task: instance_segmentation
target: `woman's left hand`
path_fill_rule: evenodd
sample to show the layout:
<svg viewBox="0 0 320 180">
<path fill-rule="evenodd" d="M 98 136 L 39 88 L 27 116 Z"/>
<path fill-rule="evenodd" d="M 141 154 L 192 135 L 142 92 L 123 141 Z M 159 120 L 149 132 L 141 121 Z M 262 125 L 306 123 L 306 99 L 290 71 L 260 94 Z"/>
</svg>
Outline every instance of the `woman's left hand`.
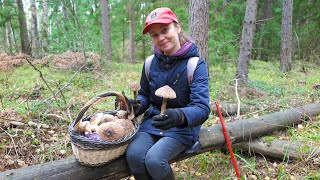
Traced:
<svg viewBox="0 0 320 180">
<path fill-rule="evenodd" d="M 167 109 L 164 115 L 157 115 L 153 117 L 153 120 L 152 125 L 157 128 L 162 130 L 166 130 L 179 125 L 183 123 L 182 119 L 183 117 L 183 112 L 179 109 Z"/>
</svg>

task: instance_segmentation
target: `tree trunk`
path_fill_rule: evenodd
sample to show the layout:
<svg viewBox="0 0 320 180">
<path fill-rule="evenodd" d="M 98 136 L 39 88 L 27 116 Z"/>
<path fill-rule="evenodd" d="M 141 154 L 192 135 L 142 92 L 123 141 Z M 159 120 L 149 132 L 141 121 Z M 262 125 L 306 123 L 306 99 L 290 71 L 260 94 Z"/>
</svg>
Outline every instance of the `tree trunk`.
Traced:
<svg viewBox="0 0 320 180">
<path fill-rule="evenodd" d="M 111 61 L 112 57 L 111 41 L 110 32 L 111 34 L 110 27 L 110 20 L 109 13 L 108 0 L 101 0 L 101 10 L 102 22 L 103 40 L 104 51 L 107 63 L 109 61 Z"/>
<path fill-rule="evenodd" d="M 18 43 L 16 37 L 15 29 L 13 28 L 12 27 L 12 23 L 10 19 L 9 22 L 11 27 L 12 33 L 12 35 L 14 48 L 14 52 L 17 52 L 19 50 Z"/>
<path fill-rule="evenodd" d="M 5 41 L 6 39 L 6 45 L 8 49 L 7 49 L 10 55 L 11 53 L 12 55 L 13 48 L 12 33 L 12 29 L 10 21 L 8 21 L 4 24 L 6 24 L 6 33 L 5 38 L 6 36 Z"/>
<path fill-rule="evenodd" d="M 12 17 L 8 17 L 2 21 L 0 25 L 0 27 L 5 27 L 3 28 L 4 29 L 0 28 L 1 32 L 2 35 L 3 33 L 3 44 L 4 52 L 7 53 L 11 54 L 12 52 L 12 44 L 11 33 L 11 29 L 10 18 Z M 5 1 L 3 2 L 0 1 L 0 10 L 1 12 L 5 12 L 6 3 Z"/>
<path fill-rule="evenodd" d="M 21 48 L 21 52 L 26 54 L 31 55 L 31 50 L 29 38 L 27 28 L 26 18 L 25 14 L 22 0 L 18 0 L 16 1 L 18 8 L 18 12 L 19 24 L 20 32 Z"/>
<path fill-rule="evenodd" d="M 76 27 L 76 25 L 75 21 L 76 17 L 74 16 L 72 16 L 72 12 L 73 8 L 72 5 L 72 1 L 62 1 L 62 9 L 64 17 L 64 20 L 59 20 L 63 23 L 64 31 L 63 36 L 65 40 L 62 42 L 65 44 L 65 48 L 69 50 L 70 49 L 77 49 L 74 47 L 73 40 L 70 40 L 70 37 L 67 36 L 70 36 L 69 30 L 70 24 L 72 27 L 72 25 Z M 71 13 L 68 13 L 69 12 Z"/>
<path fill-rule="evenodd" d="M 134 7 L 133 0 L 129 0 L 128 4 L 129 18 L 130 16 L 129 24 L 130 28 L 129 29 L 129 36 L 130 38 L 129 43 L 130 45 L 129 44 L 130 61 L 131 63 L 135 62 L 135 52 L 134 48 L 135 50 L 134 43 L 134 36 L 135 26 Z"/>
<path fill-rule="evenodd" d="M 48 25 L 47 23 L 49 22 L 48 15 L 48 0 L 43 0 L 42 3 L 43 8 L 42 17 L 42 31 L 41 38 L 43 53 L 42 55 L 45 56 L 48 52 Z"/>
<path fill-rule="evenodd" d="M 256 32 L 259 32 L 260 30 L 261 25 L 264 25 L 266 21 L 267 22 L 272 16 L 272 1 L 270 0 L 264 0 L 264 2 L 263 6 L 260 6 L 258 12 L 257 16 L 261 19 L 261 22 L 256 24 Z M 260 13 L 259 11 L 260 9 Z"/>
<path fill-rule="evenodd" d="M 249 62 L 251 55 L 253 41 L 254 33 L 254 29 L 256 21 L 256 16 L 257 12 L 258 2 L 257 0 L 248 0 L 246 5 L 246 9 L 245 16 L 243 24 L 242 37 L 240 51 L 240 53 L 237 65 L 236 78 L 239 79 L 239 85 L 242 86 L 246 86 L 248 82 L 248 70 Z"/>
<path fill-rule="evenodd" d="M 147 57 L 148 56 L 146 51 L 147 49 L 147 41 L 145 37 L 142 37 L 142 49 L 143 53 L 142 57 L 144 61 Z M 144 22 L 143 23 L 143 25 L 145 25 L 146 15 L 148 13 L 144 12 L 143 11 L 140 21 Z"/>
<path fill-rule="evenodd" d="M 62 160 L 54 161 L 22 168 L 5 171 L 0 173 L 0 179 L 13 179 L 17 180 L 34 179 L 70 179 L 68 180 L 77 179 L 120 179 L 131 175 L 124 155 L 118 159 L 104 166 L 96 167 L 93 168 L 80 165 L 73 157 Z M 277 130 L 281 130 L 293 125 L 309 119 L 311 117 L 320 114 L 320 103 L 315 104 L 310 104 L 302 107 L 290 109 L 282 112 L 278 112 L 262 116 L 258 118 L 253 118 L 226 123 L 227 129 L 229 133 L 229 136 L 233 143 L 245 142 L 265 135 Z M 174 158 L 170 163 L 178 161 L 215 149 L 224 147 L 226 143 L 224 136 L 222 132 L 222 128 L 220 124 L 213 125 L 215 126 L 201 128 L 199 136 L 201 145 L 201 151 L 187 153 L 183 153 Z"/>
<path fill-rule="evenodd" d="M 261 60 L 262 59 L 264 60 L 269 59 L 266 52 L 265 53 L 265 49 L 267 49 L 269 38 L 265 36 L 265 32 L 264 27 L 269 20 L 272 16 L 272 1 L 270 0 L 264 0 L 264 5 L 262 9 L 263 9 L 262 22 L 257 24 L 257 30 L 255 31 L 262 31 L 261 34 L 259 42 L 259 44 L 257 52 L 257 59 Z"/>
<path fill-rule="evenodd" d="M 198 47 L 198 48 L 200 55 L 207 63 L 209 66 L 208 40 L 209 38 L 209 32 L 208 34 L 209 28 L 209 1 L 207 0 L 201 0 L 203 1 L 195 0 L 190 0 L 189 3 L 189 32 L 190 36 L 194 39 Z"/>
<path fill-rule="evenodd" d="M 292 13 L 293 7 L 292 9 L 293 4 L 293 1 L 291 0 L 283 0 L 283 4 L 282 21 L 282 30 L 281 41 L 282 41 L 281 45 L 280 64 L 280 70 L 283 72 L 287 72 L 291 70 L 292 66 Z"/>
<path fill-rule="evenodd" d="M 38 58 L 39 58 L 39 48 L 38 27 L 37 13 L 37 9 L 36 5 L 35 0 L 31 0 L 31 5 L 32 21 L 32 51 L 33 57 Z"/>
<path fill-rule="evenodd" d="M 267 20 L 271 18 L 273 13 L 272 12 L 272 1 L 270 0 L 264 0 L 264 4 L 263 19 L 266 20 Z"/>
<path fill-rule="evenodd" d="M 320 148 L 319 144 L 313 144 L 309 142 L 290 141 L 284 140 L 274 140 L 270 142 L 266 142 L 260 139 L 255 139 L 254 141 L 250 142 L 244 142 L 235 144 L 233 147 L 247 152 L 250 154 L 252 153 L 257 154 L 261 154 L 268 157 L 276 158 L 280 160 L 305 160 L 308 158 L 312 157 L 316 157 L 320 155 Z"/>
</svg>

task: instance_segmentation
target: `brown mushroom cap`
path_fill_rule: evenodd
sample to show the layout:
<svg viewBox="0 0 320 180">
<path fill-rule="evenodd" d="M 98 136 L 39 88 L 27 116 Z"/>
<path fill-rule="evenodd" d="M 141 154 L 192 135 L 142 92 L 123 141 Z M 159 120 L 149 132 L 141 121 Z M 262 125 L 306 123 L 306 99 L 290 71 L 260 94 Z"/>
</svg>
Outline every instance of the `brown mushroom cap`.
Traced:
<svg viewBox="0 0 320 180">
<path fill-rule="evenodd" d="M 128 118 L 128 114 L 127 111 L 123 110 L 119 110 L 118 112 L 117 110 L 116 116 L 120 119 L 127 119 Z"/>
<path fill-rule="evenodd" d="M 92 117 L 91 115 L 90 122 L 93 126 L 94 125 L 99 125 L 101 122 L 103 118 L 104 114 L 102 113 L 96 113 L 98 114 L 94 114 Z"/>
<path fill-rule="evenodd" d="M 134 125 L 133 125 L 132 121 L 131 121 L 127 119 L 119 119 L 114 122 L 116 122 L 120 124 L 124 129 L 125 131 L 125 135 L 127 135 L 131 133 L 134 129 Z"/>
<path fill-rule="evenodd" d="M 96 132 L 98 130 L 99 126 L 100 125 L 92 125 L 91 123 L 91 130 L 92 132 Z"/>
<path fill-rule="evenodd" d="M 155 95 L 163 98 L 162 104 L 161 107 L 161 113 L 160 113 L 161 115 L 165 114 L 166 110 L 167 99 L 174 99 L 176 98 L 176 94 L 175 92 L 170 86 L 166 85 L 162 87 L 161 87 L 155 91 Z"/>
<path fill-rule="evenodd" d="M 91 125 L 89 121 L 84 121 L 87 122 L 84 127 L 84 134 L 92 134 L 92 129 Z"/>
<path fill-rule="evenodd" d="M 102 119 L 101 124 L 107 122 L 116 121 L 114 120 L 120 119 L 116 116 L 114 116 L 110 114 L 104 114 Z"/>
<path fill-rule="evenodd" d="M 99 135 L 101 140 L 116 140 L 121 138 L 124 137 L 125 133 L 125 130 L 119 123 L 115 122 L 109 122 L 101 124 L 97 130 L 98 135 Z"/>
<path fill-rule="evenodd" d="M 169 99 L 174 99 L 176 98 L 176 94 L 175 92 L 170 86 L 166 85 L 162 87 L 161 87 L 155 91 L 155 95 L 159 97 L 161 97 Z"/>
<path fill-rule="evenodd" d="M 88 121 L 83 121 L 81 120 L 80 124 L 79 122 L 79 127 L 78 128 L 80 133 L 83 134 L 84 134 L 86 129 L 85 128 L 85 127 L 89 126 L 87 125 L 91 123 Z"/>
<path fill-rule="evenodd" d="M 139 88 L 141 88 L 139 83 L 137 82 L 133 82 L 130 87 L 131 91 L 137 91 L 141 89 Z"/>
<path fill-rule="evenodd" d="M 137 92 L 139 91 L 141 87 L 139 83 L 137 82 L 133 82 L 130 87 L 131 91 L 132 91 L 134 96 L 134 100 L 138 99 L 137 98 Z"/>
</svg>

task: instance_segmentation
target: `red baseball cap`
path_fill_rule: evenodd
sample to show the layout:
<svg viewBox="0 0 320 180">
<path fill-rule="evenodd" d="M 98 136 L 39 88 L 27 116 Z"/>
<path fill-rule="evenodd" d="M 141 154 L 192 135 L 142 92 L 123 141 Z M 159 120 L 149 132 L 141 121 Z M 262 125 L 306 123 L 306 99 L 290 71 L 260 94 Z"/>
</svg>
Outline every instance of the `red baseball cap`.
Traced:
<svg viewBox="0 0 320 180">
<path fill-rule="evenodd" d="M 143 30 L 143 34 L 146 34 L 149 30 L 150 26 L 153 24 L 159 23 L 160 24 L 168 24 L 172 22 L 177 22 L 178 24 L 178 19 L 174 12 L 169 8 L 164 7 L 162 8 L 157 8 L 155 9 L 147 16 L 145 24 L 147 24 L 146 25 Z"/>
</svg>

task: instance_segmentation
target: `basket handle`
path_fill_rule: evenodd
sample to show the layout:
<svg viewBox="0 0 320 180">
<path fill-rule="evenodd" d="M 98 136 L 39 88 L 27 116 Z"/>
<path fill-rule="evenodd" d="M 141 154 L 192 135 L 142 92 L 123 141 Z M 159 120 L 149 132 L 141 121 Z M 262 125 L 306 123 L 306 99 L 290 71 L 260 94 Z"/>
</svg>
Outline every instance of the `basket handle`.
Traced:
<svg viewBox="0 0 320 180">
<path fill-rule="evenodd" d="M 79 112 L 74 124 L 74 130 L 77 131 L 78 131 L 79 125 L 85 113 L 89 108 L 90 107 L 95 103 L 99 101 L 104 98 L 106 98 L 110 96 L 117 96 L 120 100 L 121 101 L 125 102 L 126 108 L 126 110 L 129 115 L 128 114 L 128 119 L 131 120 L 133 119 L 135 115 L 134 116 L 134 111 L 132 106 L 127 97 L 122 94 L 123 93 L 115 92 L 105 92 L 107 93 L 103 93 L 96 96 L 90 100 L 81 108 L 80 112 Z"/>
</svg>

